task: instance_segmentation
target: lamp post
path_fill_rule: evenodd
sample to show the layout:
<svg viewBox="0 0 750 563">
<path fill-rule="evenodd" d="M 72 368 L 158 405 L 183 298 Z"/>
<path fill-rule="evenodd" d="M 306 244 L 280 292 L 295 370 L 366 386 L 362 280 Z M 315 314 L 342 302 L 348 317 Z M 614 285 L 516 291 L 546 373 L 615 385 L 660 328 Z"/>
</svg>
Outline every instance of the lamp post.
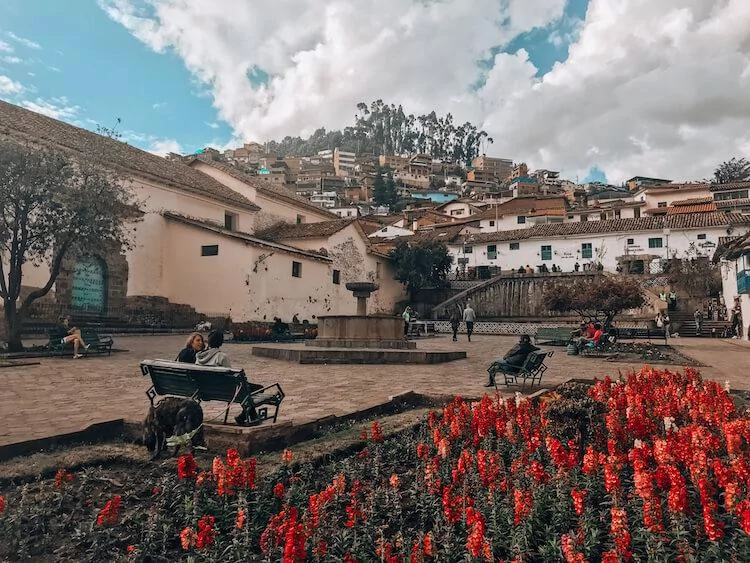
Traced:
<svg viewBox="0 0 750 563">
<path fill-rule="evenodd" d="M 665 237 L 666 251 L 666 268 L 663 270 L 668 272 L 669 268 L 669 236 L 671 232 L 669 228 L 664 228 L 663 233 Z"/>
</svg>

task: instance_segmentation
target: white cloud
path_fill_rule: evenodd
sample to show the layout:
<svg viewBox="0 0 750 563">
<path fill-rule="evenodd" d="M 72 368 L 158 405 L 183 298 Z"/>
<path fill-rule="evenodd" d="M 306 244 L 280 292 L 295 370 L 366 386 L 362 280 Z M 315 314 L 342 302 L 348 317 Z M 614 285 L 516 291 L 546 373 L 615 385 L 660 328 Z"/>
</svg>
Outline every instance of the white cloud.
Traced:
<svg viewBox="0 0 750 563">
<path fill-rule="evenodd" d="M 78 114 L 80 110 L 79 106 L 71 104 L 66 97 L 60 97 L 47 100 L 38 97 L 35 101 L 27 100 L 20 101 L 20 105 L 34 111 L 55 119 L 72 122 Z"/>
<path fill-rule="evenodd" d="M 169 153 L 183 154 L 183 150 L 180 144 L 176 140 L 170 139 L 159 139 L 151 142 L 148 151 L 161 156 L 165 156 Z"/>
<path fill-rule="evenodd" d="M 220 127 L 218 123 L 214 122 L 205 122 L 205 124 L 209 127 L 213 129 L 217 129 Z"/>
<path fill-rule="evenodd" d="M 157 102 L 152 105 L 152 109 L 155 110 L 159 110 L 165 107 L 168 104 L 165 102 Z"/>
<path fill-rule="evenodd" d="M 22 84 L 4 75 L 0 75 L 0 95 L 16 95 L 20 94 L 25 91 L 25 89 Z"/>
<path fill-rule="evenodd" d="M 7 32 L 5 35 L 14 41 L 23 45 L 26 47 L 37 50 L 41 49 L 41 45 L 33 41 L 23 37 L 18 36 L 12 32 Z"/>
<path fill-rule="evenodd" d="M 12 56 L 2 56 L 4 57 L 0 57 L 0 62 L 2 62 L 8 64 L 19 64 L 24 61 L 18 57 Z"/>
<path fill-rule="evenodd" d="M 12 46 L 8 44 L 8 43 L 1 40 L 0 41 L 0 52 L 5 52 L 10 53 L 14 52 Z"/>
<path fill-rule="evenodd" d="M 319 126 L 338 127 L 351 123 L 356 102 L 377 99 L 403 104 L 408 112 L 451 111 L 457 121 L 469 119 L 482 124 L 496 141 L 489 153 L 583 176 L 596 164 L 615 182 L 636 174 L 690 179 L 708 176 L 715 164 L 735 154 L 747 154 L 747 132 L 750 126 L 750 3 L 746 0 L 591 0 L 584 23 L 562 21 L 564 0 L 443 0 L 439 3 L 396 0 L 362 0 L 355 5 L 345 0 L 232 0 L 201 2 L 180 0 L 98 0 L 108 14 L 157 52 L 173 50 L 212 97 L 221 118 L 232 126 L 237 137 L 248 140 L 310 133 Z M 470 87 L 483 74 L 476 62 L 532 26 L 549 28 L 551 43 L 569 46 L 569 57 L 540 78 L 526 51 L 497 55 L 482 87 L 474 92 Z M 253 85 L 248 76 L 256 66 L 270 75 L 267 84 Z"/>
</svg>

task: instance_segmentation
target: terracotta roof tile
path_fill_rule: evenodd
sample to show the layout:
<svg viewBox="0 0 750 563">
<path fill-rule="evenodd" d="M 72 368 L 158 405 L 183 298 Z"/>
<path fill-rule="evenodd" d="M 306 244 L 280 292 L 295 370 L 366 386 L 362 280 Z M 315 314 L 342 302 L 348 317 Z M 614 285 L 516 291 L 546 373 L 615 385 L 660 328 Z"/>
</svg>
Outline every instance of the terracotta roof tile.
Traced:
<svg viewBox="0 0 750 563">
<path fill-rule="evenodd" d="M 674 206 L 667 208 L 667 215 L 673 215 L 697 213 L 709 213 L 717 211 L 716 205 L 712 202 L 710 203 L 705 203 L 690 205 L 684 205 Z"/>
<path fill-rule="evenodd" d="M 493 219 L 497 216 L 512 215 L 527 215 L 540 210 L 560 209 L 564 211 L 568 208 L 564 197 L 537 198 L 538 197 L 517 197 L 497 206 L 493 206 L 487 209 L 477 217 L 484 220 Z"/>
<path fill-rule="evenodd" d="M 693 205 L 700 204 L 711 203 L 715 200 L 710 196 L 706 196 L 708 197 L 690 198 L 682 200 L 673 201 L 671 206 L 678 206 Z"/>
<path fill-rule="evenodd" d="M 723 200 L 719 200 L 715 201 L 715 205 L 719 208 L 723 208 L 740 207 L 750 206 L 750 198 L 738 198 L 740 199 Z"/>
<path fill-rule="evenodd" d="M 731 182 L 733 183 L 719 184 L 711 184 L 710 189 L 711 192 L 724 191 L 734 190 L 741 189 L 750 189 L 750 182 Z"/>
<path fill-rule="evenodd" d="M 299 207 L 333 218 L 338 218 L 338 216 L 324 209 L 313 204 L 308 200 L 303 197 L 297 195 L 289 189 L 275 185 L 259 178 L 245 173 L 233 166 L 216 161 L 209 161 L 195 158 L 187 163 L 191 165 L 196 162 L 204 163 L 254 188 L 259 192 L 269 197 L 277 199 L 291 203 Z"/>
<path fill-rule="evenodd" d="M 613 232 L 626 232 L 660 230 L 665 228 L 679 229 L 719 227 L 734 225 L 743 225 L 750 226 L 750 217 L 737 213 L 712 212 L 699 214 L 684 214 L 653 217 L 643 217 L 635 219 L 616 219 L 612 220 L 545 224 L 523 229 L 471 235 L 476 242 L 515 241 L 536 238 L 546 238 L 566 236 L 590 235 Z"/>
<path fill-rule="evenodd" d="M 153 179 L 182 191 L 201 195 L 248 210 L 255 211 L 261 209 L 245 197 L 210 177 L 178 161 L 171 161 L 149 153 L 127 144 L 39 114 L 0 100 L 0 139 L 4 138 L 19 142 L 29 142 L 66 152 L 79 157 L 94 154 L 102 154 L 104 160 L 117 170 L 132 176 L 148 180 Z"/>
<path fill-rule="evenodd" d="M 289 224 L 281 223 L 273 227 L 262 232 L 262 238 L 267 238 L 271 240 L 284 240 L 314 238 L 326 238 L 338 232 L 355 222 L 358 220 L 351 218 L 330 221 L 296 224 Z"/>
</svg>

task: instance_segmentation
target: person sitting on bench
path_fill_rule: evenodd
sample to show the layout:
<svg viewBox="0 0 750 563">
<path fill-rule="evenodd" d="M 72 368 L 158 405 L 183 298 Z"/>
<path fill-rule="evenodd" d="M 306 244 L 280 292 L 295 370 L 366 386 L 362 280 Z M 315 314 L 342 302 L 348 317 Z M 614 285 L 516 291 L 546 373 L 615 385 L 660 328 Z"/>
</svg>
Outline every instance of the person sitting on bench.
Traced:
<svg viewBox="0 0 750 563">
<path fill-rule="evenodd" d="M 603 328 L 602 324 L 598 323 L 594 323 L 593 326 L 594 331 L 592 336 L 588 336 L 588 335 L 584 338 L 579 339 L 578 343 L 579 351 L 587 347 L 592 348 L 598 345 L 604 334 Z"/>
<path fill-rule="evenodd" d="M 488 369 L 489 380 L 485 387 L 491 387 L 495 385 L 495 374 L 498 372 L 511 373 L 518 373 L 528 357 L 531 353 L 539 350 L 539 348 L 531 344 L 531 339 L 529 335 L 525 334 L 520 337 L 519 343 L 506 353 L 502 359 L 494 361 Z"/>
<path fill-rule="evenodd" d="M 196 353 L 196 364 L 199 365 L 219 367 L 231 367 L 231 363 L 227 355 L 223 352 L 220 349 L 224 342 L 223 331 L 212 331 L 208 336 L 207 340 L 208 348 Z M 250 426 L 260 423 L 257 413 L 254 406 L 250 404 L 235 418 L 236 424 Z M 257 388 L 253 390 L 261 389 L 262 386 L 250 383 L 250 386 Z"/>
<path fill-rule="evenodd" d="M 176 359 L 177 362 L 196 364 L 196 354 L 205 350 L 205 343 L 202 335 L 198 332 L 194 332 L 189 337 L 184 348 L 180 351 Z"/>
<path fill-rule="evenodd" d="M 59 319 L 59 324 L 55 327 L 54 334 L 55 337 L 60 338 L 60 342 L 64 345 L 72 343 L 73 345 L 73 358 L 78 359 L 84 356 L 78 353 L 81 347 L 87 350 L 90 346 L 86 345 L 81 335 L 80 329 L 70 326 L 70 317 L 66 316 L 61 316 Z"/>
</svg>

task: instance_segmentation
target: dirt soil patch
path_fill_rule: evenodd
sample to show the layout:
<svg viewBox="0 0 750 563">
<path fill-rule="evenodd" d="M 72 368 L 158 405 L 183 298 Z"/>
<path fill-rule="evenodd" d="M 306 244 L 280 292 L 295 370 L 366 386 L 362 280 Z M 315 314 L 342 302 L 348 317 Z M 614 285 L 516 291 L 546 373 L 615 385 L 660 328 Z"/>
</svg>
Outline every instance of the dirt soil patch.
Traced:
<svg viewBox="0 0 750 563">
<path fill-rule="evenodd" d="M 610 362 L 631 363 L 645 363 L 651 365 L 667 365 L 695 367 L 705 367 L 701 363 L 668 345 L 656 345 L 648 343 L 618 342 L 601 352 L 590 352 L 584 355 L 591 357 L 597 357 Z"/>
</svg>

